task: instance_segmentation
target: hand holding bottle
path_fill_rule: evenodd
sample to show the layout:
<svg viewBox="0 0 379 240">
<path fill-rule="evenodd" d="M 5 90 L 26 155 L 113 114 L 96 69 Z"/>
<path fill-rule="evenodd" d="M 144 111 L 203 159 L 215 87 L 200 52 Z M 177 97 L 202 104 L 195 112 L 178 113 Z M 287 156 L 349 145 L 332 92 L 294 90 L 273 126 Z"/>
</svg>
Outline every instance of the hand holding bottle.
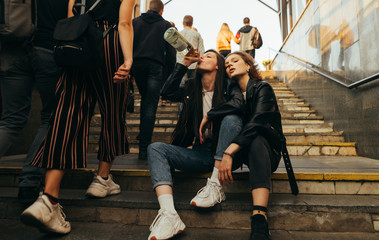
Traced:
<svg viewBox="0 0 379 240">
<path fill-rule="evenodd" d="M 190 54 L 186 54 L 182 62 L 183 65 L 188 67 L 189 66 L 193 63 L 201 61 L 200 60 L 200 52 L 193 48 L 192 47 L 188 53 L 192 53 Z"/>
</svg>

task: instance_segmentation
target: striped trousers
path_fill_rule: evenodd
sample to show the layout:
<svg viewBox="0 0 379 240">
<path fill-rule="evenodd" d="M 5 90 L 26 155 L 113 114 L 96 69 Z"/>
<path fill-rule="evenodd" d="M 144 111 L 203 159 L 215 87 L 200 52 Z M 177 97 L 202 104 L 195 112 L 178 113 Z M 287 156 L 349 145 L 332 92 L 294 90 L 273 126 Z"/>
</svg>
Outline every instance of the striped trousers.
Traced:
<svg viewBox="0 0 379 240">
<path fill-rule="evenodd" d="M 127 82 L 118 84 L 113 83 L 113 77 L 118 68 L 123 62 L 123 57 L 119 40 L 118 32 L 115 30 L 110 32 L 104 40 L 105 60 L 101 68 L 92 70 L 66 69 L 58 81 L 56 95 L 59 99 L 56 109 L 52 114 L 47 134 L 44 141 L 37 152 L 31 164 L 38 167 L 50 169 L 73 169 L 86 167 L 86 155 L 88 143 L 89 128 L 95 105 L 98 102 L 102 119 L 101 124 L 101 133 L 99 143 L 99 150 L 97 158 L 101 161 L 112 162 L 116 156 L 125 154 L 129 152 L 129 147 L 127 137 L 127 132 L 125 119 L 128 87 Z M 105 29 L 108 27 L 106 21 L 103 25 L 98 26 Z"/>
</svg>

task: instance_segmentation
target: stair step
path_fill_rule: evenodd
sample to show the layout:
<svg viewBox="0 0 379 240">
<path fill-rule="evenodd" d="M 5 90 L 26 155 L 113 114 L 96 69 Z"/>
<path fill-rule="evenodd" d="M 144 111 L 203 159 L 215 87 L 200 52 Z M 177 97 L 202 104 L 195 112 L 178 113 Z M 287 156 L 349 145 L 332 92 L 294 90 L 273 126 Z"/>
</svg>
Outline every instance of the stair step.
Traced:
<svg viewBox="0 0 379 240">
<path fill-rule="evenodd" d="M 287 194 L 271 194 L 269 203 L 270 229 L 279 230 L 336 232 L 354 231 L 359 232 L 374 232 L 373 218 L 378 212 L 378 196 L 352 196 L 304 195 L 294 196 Z M 121 194 L 103 199 L 88 199 L 84 197 L 85 189 L 61 189 L 60 200 L 69 221 L 82 222 L 121 223 L 131 225 L 148 226 L 153 222 L 159 207 L 154 192 L 121 191 Z M 195 209 L 188 204 L 194 193 L 178 193 L 174 192 L 176 209 L 187 227 L 233 229 L 250 229 L 251 194 L 227 194 L 227 200 L 211 209 L 203 210 Z M 18 219 L 23 207 L 16 201 L 17 188 L 0 188 L 1 200 L 0 211 L 5 219 Z"/>
<path fill-rule="evenodd" d="M 357 156 L 355 145 L 355 143 L 348 143 L 344 142 L 340 143 L 332 142 L 317 143 L 299 142 L 287 142 L 287 148 L 290 156 Z M 130 153 L 138 153 L 139 151 L 138 142 L 134 141 L 130 141 Z M 171 140 L 167 139 L 166 143 L 169 143 Z"/>
<path fill-rule="evenodd" d="M 71 233 L 64 239 L 111 239 L 146 240 L 150 232 L 148 226 L 126 225 L 122 223 L 110 223 L 88 222 L 70 222 L 73 227 Z M 331 238 L 336 239 L 353 239 L 376 240 L 379 238 L 379 233 L 363 232 L 314 232 L 275 230 L 270 229 L 270 232 L 273 240 L 313 239 L 318 240 Z M 250 234 L 250 229 L 226 229 L 204 228 L 191 228 L 187 227 L 185 231 L 178 236 L 181 240 L 199 240 L 220 239 L 224 240 L 239 239 L 248 239 Z M 27 239 L 31 236 L 33 236 L 37 239 L 44 239 L 46 235 L 33 228 L 23 225 L 19 220 L 7 219 L 2 219 L 0 223 L 3 227 L 0 231 L 0 236 L 6 236 L 5 239 Z M 104 231 L 104 229 L 110 229 L 113 231 Z"/>
</svg>

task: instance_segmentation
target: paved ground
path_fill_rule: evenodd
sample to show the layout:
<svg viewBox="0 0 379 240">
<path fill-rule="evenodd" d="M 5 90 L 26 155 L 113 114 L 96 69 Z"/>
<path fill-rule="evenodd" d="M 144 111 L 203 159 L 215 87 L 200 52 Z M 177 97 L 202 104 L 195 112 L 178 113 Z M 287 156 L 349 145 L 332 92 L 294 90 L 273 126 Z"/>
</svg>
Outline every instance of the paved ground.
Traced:
<svg viewBox="0 0 379 240">
<path fill-rule="evenodd" d="M 20 222 L 16 220 L 0 220 L 0 239 L 5 240 L 14 240 L 12 239 L 23 240 L 52 239 L 73 240 L 116 240 L 120 239 L 127 240 L 143 240 L 147 239 L 149 232 L 148 226 L 135 226 L 116 224 L 92 223 L 72 223 L 72 232 L 64 236 L 41 234 L 38 230 L 25 226 Z M 275 231 L 271 231 L 273 240 L 305 240 L 309 239 L 314 240 L 337 240 L 341 239 L 352 240 L 375 240 L 379 239 L 379 233 L 331 233 L 309 232 Z M 231 230 L 209 229 L 204 229 L 188 228 L 181 234 L 173 239 L 178 240 L 227 240 L 231 239 L 236 240 L 247 240 L 249 236 L 250 230 Z"/>
</svg>

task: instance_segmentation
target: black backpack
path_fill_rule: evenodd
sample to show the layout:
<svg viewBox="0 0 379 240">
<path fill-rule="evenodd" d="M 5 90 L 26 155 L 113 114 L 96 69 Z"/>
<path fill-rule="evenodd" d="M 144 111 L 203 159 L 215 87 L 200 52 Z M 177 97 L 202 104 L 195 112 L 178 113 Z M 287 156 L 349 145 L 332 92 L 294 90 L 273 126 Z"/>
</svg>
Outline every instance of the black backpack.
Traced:
<svg viewBox="0 0 379 240">
<path fill-rule="evenodd" d="M 255 31 L 255 32 L 252 38 L 252 45 L 253 45 L 255 49 L 259 49 L 263 44 L 263 41 L 260 33 L 256 27 L 254 27 Z"/>
<path fill-rule="evenodd" d="M 54 48 L 54 57 L 57 65 L 63 67 L 88 68 L 95 68 L 100 67 L 104 60 L 104 52 L 103 39 L 106 35 L 96 27 L 91 15 L 94 8 L 99 4 L 101 0 L 97 0 L 89 9 L 88 11 L 84 13 L 85 1 L 82 0 L 81 9 L 82 14 L 78 15 L 58 21 L 53 36 L 57 43 Z M 107 33 L 109 32 L 107 28 Z"/>
</svg>

